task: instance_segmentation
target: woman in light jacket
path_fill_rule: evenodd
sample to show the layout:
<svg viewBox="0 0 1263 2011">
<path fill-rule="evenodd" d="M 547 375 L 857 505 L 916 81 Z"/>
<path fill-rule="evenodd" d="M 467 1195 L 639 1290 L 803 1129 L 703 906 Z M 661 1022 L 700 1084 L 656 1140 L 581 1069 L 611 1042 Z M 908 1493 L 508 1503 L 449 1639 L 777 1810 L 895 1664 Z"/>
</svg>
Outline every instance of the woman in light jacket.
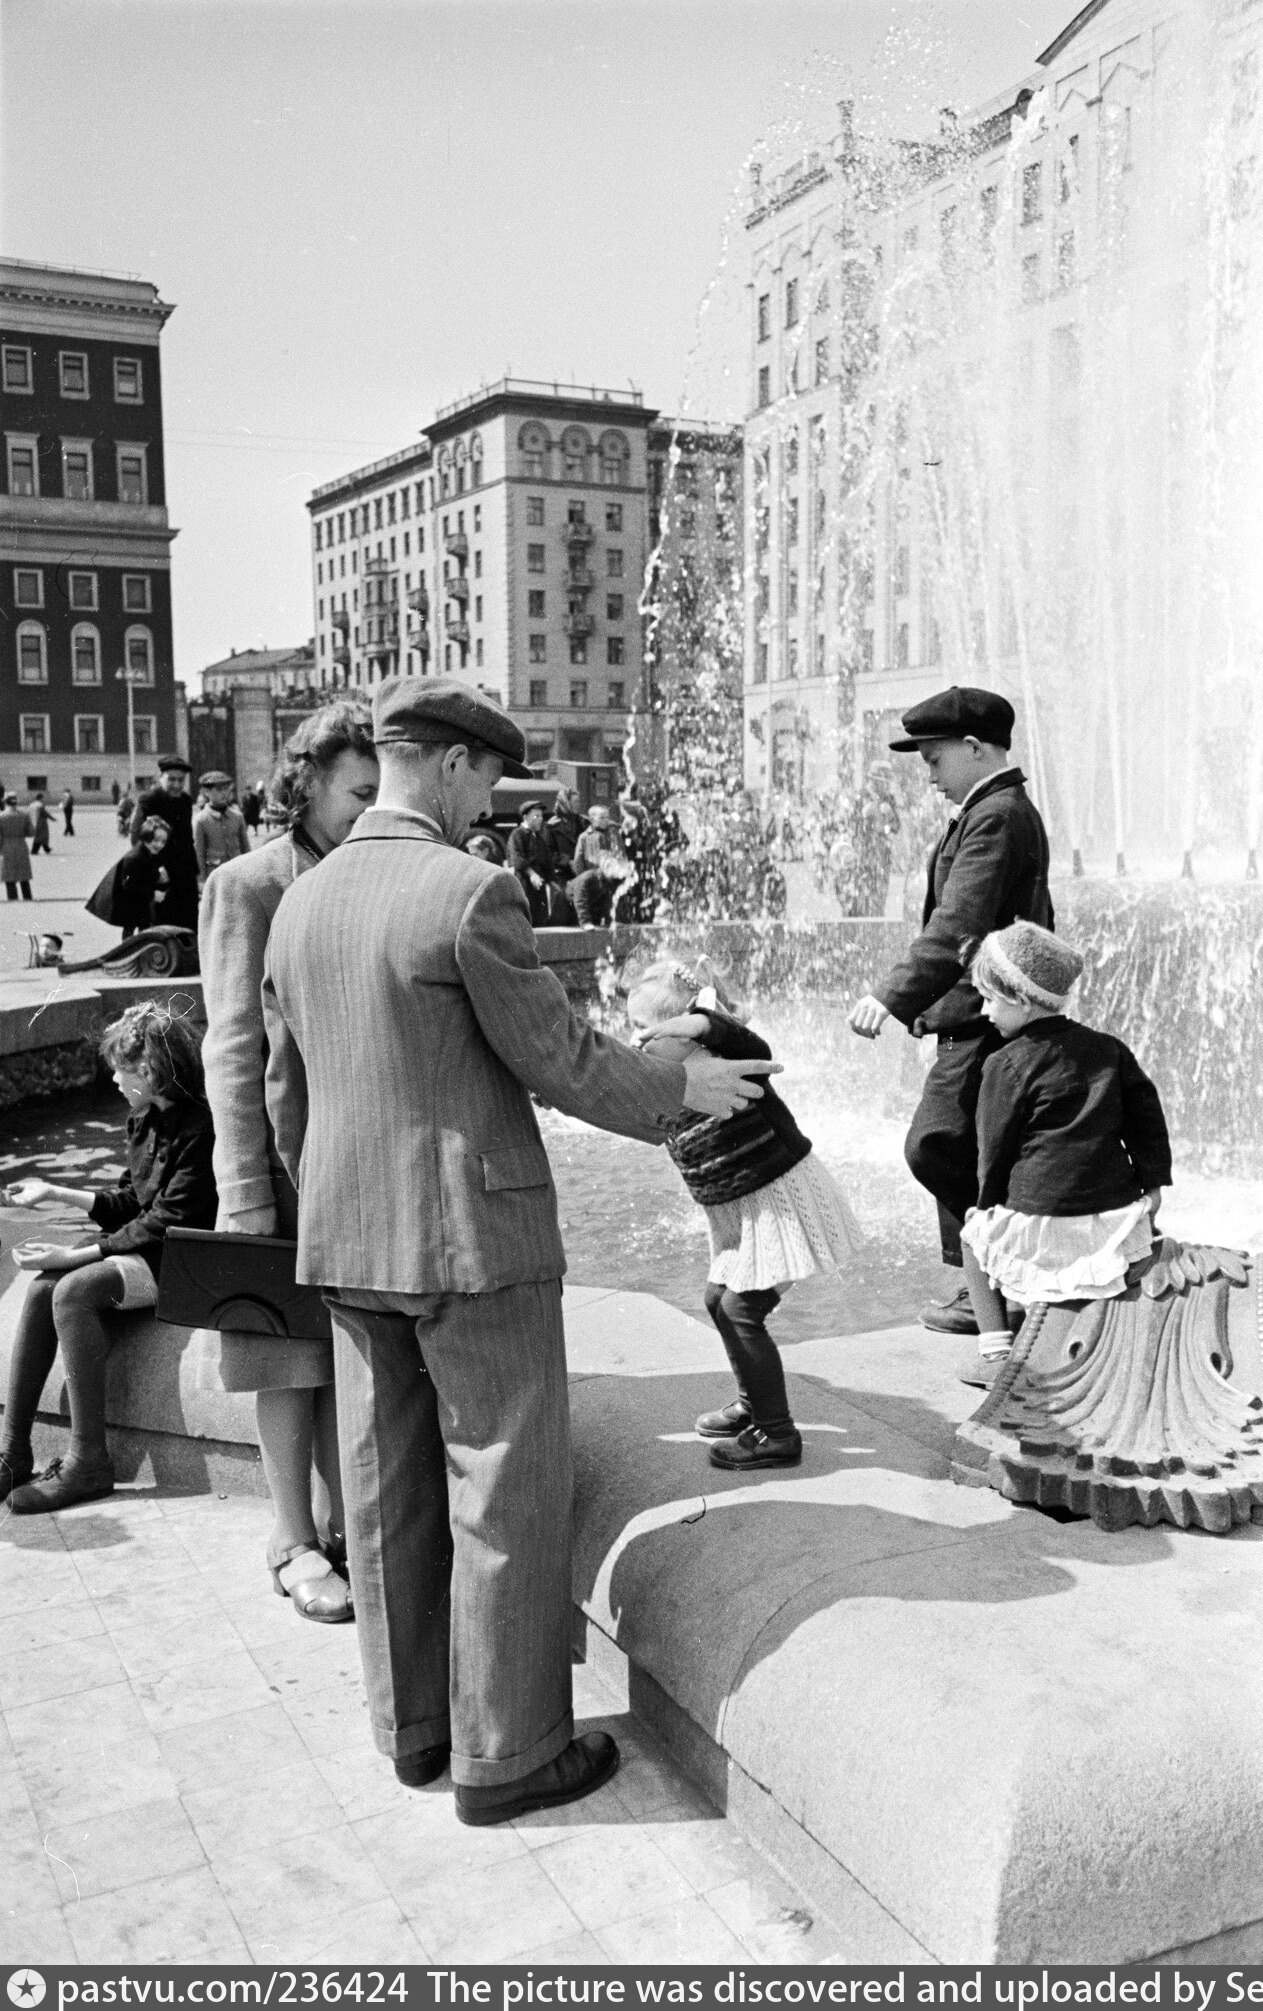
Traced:
<svg viewBox="0 0 1263 2011">
<path fill-rule="evenodd" d="M 261 999 L 266 943 L 284 889 L 344 840 L 377 793 L 378 769 L 368 705 L 350 698 L 333 700 L 308 717 L 286 743 L 272 786 L 273 796 L 289 817 L 288 830 L 271 842 L 220 867 L 208 878 L 201 903 L 199 945 L 208 1028 L 203 1051 L 207 1092 L 215 1127 L 214 1160 L 221 1232 L 297 1237 L 297 1196 L 277 1156 L 264 1104 L 266 1048 Z M 329 1623 L 353 1619 L 352 1599 L 345 1573 L 344 1521 L 338 1459 L 331 1342 L 275 1340 L 261 1335 L 228 1332 L 221 1337 L 217 1385 L 228 1391 L 255 1390 L 261 1459 L 276 1514 L 266 1557 L 274 1585 L 307 1618 Z"/>
</svg>

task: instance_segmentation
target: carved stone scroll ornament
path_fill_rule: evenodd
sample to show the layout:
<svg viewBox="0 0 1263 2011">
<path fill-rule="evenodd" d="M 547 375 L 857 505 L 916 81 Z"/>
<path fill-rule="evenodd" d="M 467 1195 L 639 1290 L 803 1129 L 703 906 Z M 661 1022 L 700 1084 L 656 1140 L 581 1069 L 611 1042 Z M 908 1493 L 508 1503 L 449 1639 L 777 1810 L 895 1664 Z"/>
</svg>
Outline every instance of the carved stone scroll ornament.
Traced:
<svg viewBox="0 0 1263 2011">
<path fill-rule="evenodd" d="M 197 938 L 193 931 L 169 925 L 160 925 L 140 932 L 94 957 L 76 961 L 58 960 L 58 972 L 63 975 L 101 969 L 115 976 L 158 976 L 177 977 L 198 975 L 199 969 Z"/>
<path fill-rule="evenodd" d="M 1124 1295 L 1108 1301 L 1031 1307 L 1004 1368 L 978 1411 L 957 1432 L 951 1473 L 959 1484 L 992 1486 L 1008 1499 L 1092 1518 L 1104 1530 L 1165 1522 L 1221 1534 L 1263 1516 L 1263 1259 L 1163 1239 L 1145 1270 L 1135 1271 Z"/>
</svg>

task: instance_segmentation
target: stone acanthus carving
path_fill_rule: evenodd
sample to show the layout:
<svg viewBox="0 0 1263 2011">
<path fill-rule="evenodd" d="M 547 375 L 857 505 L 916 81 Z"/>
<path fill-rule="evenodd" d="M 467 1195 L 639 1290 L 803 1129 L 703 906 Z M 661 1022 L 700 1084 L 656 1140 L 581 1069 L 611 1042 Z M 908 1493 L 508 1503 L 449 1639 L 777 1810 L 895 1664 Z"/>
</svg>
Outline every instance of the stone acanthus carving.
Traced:
<svg viewBox="0 0 1263 2011">
<path fill-rule="evenodd" d="M 1263 1516 L 1263 1262 L 1226 1250 L 1186 1245 L 1165 1237 L 1145 1270 L 1116 1300 L 1031 1308 L 1002 1372 L 977 1412 L 958 1430 L 952 1477 L 963 1484 L 990 1485 L 1011 1500 L 1067 1510 L 1110 1530 L 1163 1522 L 1220 1533 Z"/>
<path fill-rule="evenodd" d="M 60 974 L 66 975 L 100 968 L 116 976 L 193 976 L 199 973 L 197 938 L 193 931 L 169 925 L 161 925 L 140 932 L 94 957 L 76 961 L 59 960 L 57 967 Z"/>
</svg>

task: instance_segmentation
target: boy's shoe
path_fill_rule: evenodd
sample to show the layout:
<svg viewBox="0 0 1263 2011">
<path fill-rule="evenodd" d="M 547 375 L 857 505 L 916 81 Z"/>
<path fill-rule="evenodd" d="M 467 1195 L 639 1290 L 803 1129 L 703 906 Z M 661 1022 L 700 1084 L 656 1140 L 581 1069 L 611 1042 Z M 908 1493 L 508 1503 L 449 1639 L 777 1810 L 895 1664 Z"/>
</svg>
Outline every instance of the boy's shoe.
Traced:
<svg viewBox="0 0 1263 2011">
<path fill-rule="evenodd" d="M 696 1420 L 695 1429 L 698 1435 L 705 1439 L 734 1438 L 751 1425 L 753 1418 L 750 1406 L 744 1399 L 738 1398 L 719 1409 L 701 1414 Z"/>
<path fill-rule="evenodd" d="M 97 1467 L 74 1464 L 59 1458 L 54 1460 L 40 1477 L 14 1489 L 9 1504 L 13 1513 L 19 1515 L 53 1512 L 78 1503 L 105 1497 L 113 1492 L 115 1476 L 111 1460 Z"/>
<path fill-rule="evenodd" d="M 455 1810 L 458 1820 L 470 1826 L 492 1826 L 536 1810 L 564 1805 L 590 1794 L 611 1778 L 619 1764 L 619 1750 L 613 1738 L 602 1731 L 577 1735 L 557 1757 L 520 1780 L 502 1785 L 483 1787 L 456 1785 Z"/>
<path fill-rule="evenodd" d="M 0 1452 L 0 1501 L 7 1499 L 14 1490 L 25 1485 L 32 1477 L 34 1470 L 33 1458 L 29 1454 L 24 1457 Z"/>
<path fill-rule="evenodd" d="M 950 1299 L 942 1302 L 934 1302 L 923 1309 L 918 1316 L 920 1324 L 931 1331 L 962 1335 L 977 1335 L 978 1329 L 967 1289 L 963 1284 Z"/>
<path fill-rule="evenodd" d="M 802 1459 L 802 1439 L 793 1424 L 772 1433 L 752 1424 L 733 1439 L 711 1445 L 709 1456 L 712 1465 L 729 1470 L 741 1470 L 774 1466 L 797 1465 Z"/>
</svg>

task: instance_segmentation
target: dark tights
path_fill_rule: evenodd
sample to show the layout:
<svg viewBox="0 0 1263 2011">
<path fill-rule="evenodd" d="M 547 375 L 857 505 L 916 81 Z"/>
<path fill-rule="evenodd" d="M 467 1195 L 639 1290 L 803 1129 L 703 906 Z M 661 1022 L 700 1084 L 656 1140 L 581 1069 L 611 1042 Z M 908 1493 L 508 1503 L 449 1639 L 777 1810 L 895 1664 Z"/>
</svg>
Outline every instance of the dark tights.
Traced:
<svg viewBox="0 0 1263 2011">
<path fill-rule="evenodd" d="M 791 1421 L 783 1367 L 778 1349 L 766 1329 L 765 1321 L 782 1296 L 776 1288 L 740 1294 L 713 1282 L 706 1287 L 705 1306 L 720 1335 L 742 1395 L 749 1405 L 754 1424 L 765 1430 L 784 1429 Z"/>
<path fill-rule="evenodd" d="M 21 1468 L 30 1460 L 32 1427 L 42 1393 L 60 1345 L 65 1369 L 71 1419 L 70 1462 L 98 1465 L 108 1459 L 105 1423 L 105 1370 L 111 1338 L 103 1314 L 117 1307 L 123 1295 L 123 1280 L 113 1263 L 105 1259 L 62 1274 L 39 1273 L 28 1290 L 13 1345 L 1 1448 Z"/>
</svg>

